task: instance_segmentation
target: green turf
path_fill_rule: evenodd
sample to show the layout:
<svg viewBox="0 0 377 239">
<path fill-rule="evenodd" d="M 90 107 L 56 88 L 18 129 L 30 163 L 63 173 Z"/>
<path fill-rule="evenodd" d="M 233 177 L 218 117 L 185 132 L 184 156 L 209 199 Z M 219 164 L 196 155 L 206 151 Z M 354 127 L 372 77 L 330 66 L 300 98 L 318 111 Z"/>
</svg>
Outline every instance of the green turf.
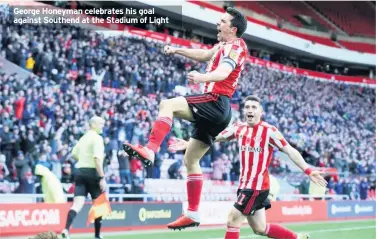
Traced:
<svg viewBox="0 0 377 239">
<path fill-rule="evenodd" d="M 310 235 L 310 239 L 375 239 L 376 235 L 375 220 L 368 220 L 364 221 L 358 221 L 336 222 L 323 223 L 293 224 L 287 225 L 287 227 L 297 232 L 308 232 Z M 206 230 L 200 229 L 191 229 L 186 231 L 158 231 L 150 232 L 146 231 L 139 234 L 122 234 L 110 236 L 111 235 L 106 236 L 106 239 L 121 239 L 125 238 L 130 239 L 223 239 L 224 233 L 224 229 L 210 229 Z M 241 239 L 254 238 L 260 239 L 265 237 L 256 236 L 251 230 L 250 228 L 244 227 L 241 230 Z M 81 237 L 79 238 L 93 238 L 91 237 Z M 72 238 L 78 238 L 80 237 L 74 236 Z"/>
</svg>

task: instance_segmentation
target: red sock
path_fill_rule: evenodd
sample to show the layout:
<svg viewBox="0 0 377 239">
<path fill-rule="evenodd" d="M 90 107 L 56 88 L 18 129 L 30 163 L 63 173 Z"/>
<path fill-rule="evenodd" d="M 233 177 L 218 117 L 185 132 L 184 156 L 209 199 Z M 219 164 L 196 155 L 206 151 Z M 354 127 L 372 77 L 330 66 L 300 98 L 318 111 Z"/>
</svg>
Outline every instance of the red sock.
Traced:
<svg viewBox="0 0 377 239">
<path fill-rule="evenodd" d="M 227 229 L 224 239 L 239 239 L 240 232 L 240 228 L 239 227 L 235 227 L 227 226 Z"/>
<path fill-rule="evenodd" d="M 290 230 L 284 227 L 277 224 L 267 224 L 266 230 L 265 233 L 268 237 L 278 239 L 297 239 L 297 234 Z"/>
<path fill-rule="evenodd" d="M 158 150 L 164 139 L 169 132 L 171 128 L 172 124 L 172 119 L 169 117 L 159 117 L 155 122 L 152 128 L 152 130 L 150 134 L 149 143 L 148 141 L 147 147 L 152 150 L 156 153 Z"/>
<path fill-rule="evenodd" d="M 203 182 L 203 175 L 201 174 L 189 174 L 187 178 L 187 184 L 188 206 L 188 210 L 191 211 L 198 211 L 199 206 L 200 202 L 202 188 Z"/>
</svg>

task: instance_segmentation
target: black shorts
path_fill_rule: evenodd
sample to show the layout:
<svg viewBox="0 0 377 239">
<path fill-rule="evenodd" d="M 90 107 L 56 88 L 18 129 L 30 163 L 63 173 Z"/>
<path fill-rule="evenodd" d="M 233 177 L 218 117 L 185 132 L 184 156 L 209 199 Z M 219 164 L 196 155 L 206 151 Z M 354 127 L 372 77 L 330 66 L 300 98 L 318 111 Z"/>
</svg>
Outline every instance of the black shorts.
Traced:
<svg viewBox="0 0 377 239">
<path fill-rule="evenodd" d="M 268 209 L 272 207 L 268 198 L 269 194 L 269 190 L 258 191 L 249 189 L 239 189 L 237 192 L 237 201 L 234 205 L 234 207 L 240 211 L 244 216 L 254 215 L 255 211 L 259 210 L 263 208 Z"/>
<path fill-rule="evenodd" d="M 194 128 L 191 135 L 192 138 L 199 140 L 211 146 L 216 136 L 226 128 L 230 122 L 232 116 L 229 97 L 213 93 L 206 93 L 204 94 L 200 94 L 185 96 L 187 102 L 192 112 L 194 119 Z"/>
<path fill-rule="evenodd" d="M 82 196 L 86 197 L 90 192 L 91 197 L 93 200 L 99 197 L 102 192 L 100 188 L 99 181 L 100 183 L 100 178 L 95 168 L 79 168 L 75 173 L 75 185 L 74 196 Z"/>
</svg>

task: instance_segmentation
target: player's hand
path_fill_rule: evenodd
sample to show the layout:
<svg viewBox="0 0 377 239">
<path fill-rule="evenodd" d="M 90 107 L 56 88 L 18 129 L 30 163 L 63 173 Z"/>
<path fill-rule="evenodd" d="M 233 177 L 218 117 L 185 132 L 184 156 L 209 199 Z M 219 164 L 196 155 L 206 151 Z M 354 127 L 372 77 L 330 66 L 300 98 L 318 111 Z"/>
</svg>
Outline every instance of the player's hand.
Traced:
<svg viewBox="0 0 377 239">
<path fill-rule="evenodd" d="M 168 148 L 169 151 L 175 153 L 173 152 L 184 150 L 187 148 L 188 144 L 188 142 L 182 139 L 178 138 L 176 138 L 174 143 L 169 145 Z"/>
<path fill-rule="evenodd" d="M 315 184 L 319 186 L 326 187 L 328 183 L 327 182 L 323 177 L 321 174 L 321 172 L 317 171 L 312 171 L 312 172 L 309 176 L 311 181 L 315 183 Z"/>
<path fill-rule="evenodd" d="M 176 48 L 168 45 L 165 45 L 164 48 L 164 53 L 167 55 L 171 55 L 175 54 Z"/>
<path fill-rule="evenodd" d="M 204 78 L 204 74 L 202 74 L 196 71 L 191 71 L 190 73 L 189 71 L 188 78 L 189 82 L 190 82 L 194 84 L 204 83 L 205 82 Z"/>
<path fill-rule="evenodd" d="M 107 188 L 107 184 L 105 179 L 103 177 L 100 181 L 100 190 L 101 188 L 102 192 L 105 192 Z"/>
</svg>

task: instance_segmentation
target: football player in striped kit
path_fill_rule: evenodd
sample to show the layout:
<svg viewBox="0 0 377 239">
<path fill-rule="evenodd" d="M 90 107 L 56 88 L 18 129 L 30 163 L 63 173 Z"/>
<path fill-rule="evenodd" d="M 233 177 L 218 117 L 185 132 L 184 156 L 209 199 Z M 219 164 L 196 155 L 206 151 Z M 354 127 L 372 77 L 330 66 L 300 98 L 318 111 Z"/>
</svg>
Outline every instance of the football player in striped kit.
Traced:
<svg viewBox="0 0 377 239">
<path fill-rule="evenodd" d="M 228 216 L 227 229 L 224 239 L 239 239 L 240 227 L 246 217 L 250 226 L 256 234 L 266 236 L 277 239 L 306 239 L 310 237 L 306 234 L 297 234 L 290 230 L 278 224 L 268 224 L 266 221 L 266 214 L 265 210 L 270 208 L 271 205 L 268 199 L 270 185 L 268 167 L 270 165 L 274 149 L 278 149 L 287 154 L 290 159 L 310 177 L 311 181 L 320 186 L 324 187 L 328 184 L 318 171 L 313 171 L 304 160 L 300 153 L 289 144 L 277 128 L 261 120 L 263 109 L 260 98 L 256 96 L 249 96 L 245 98 L 244 110 L 246 122 L 242 123 L 236 123 L 226 129 L 217 136 L 215 142 L 228 141 L 234 139 L 238 141 L 241 168 L 240 171 L 239 188 L 237 194 L 238 198 Z M 179 140 L 168 148 L 173 151 L 184 150 L 187 146 L 187 142 L 183 140 Z"/>
</svg>

